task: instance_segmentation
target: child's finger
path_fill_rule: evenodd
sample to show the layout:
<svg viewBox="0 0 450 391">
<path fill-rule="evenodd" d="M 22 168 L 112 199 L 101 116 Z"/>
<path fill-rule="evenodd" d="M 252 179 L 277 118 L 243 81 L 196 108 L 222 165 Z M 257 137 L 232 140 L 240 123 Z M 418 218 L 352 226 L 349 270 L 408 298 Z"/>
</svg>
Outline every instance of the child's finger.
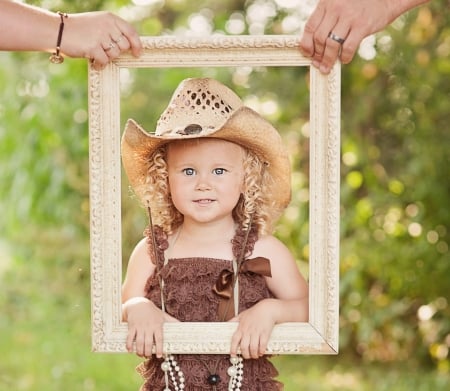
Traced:
<svg viewBox="0 0 450 391">
<path fill-rule="evenodd" d="M 152 356 L 153 342 L 153 338 L 152 334 L 147 334 L 144 341 L 143 354 L 143 356 L 147 358 Z"/>
<path fill-rule="evenodd" d="M 161 328 L 154 332 L 154 337 L 155 353 L 158 358 L 164 357 L 163 356 L 163 332 L 162 328 Z"/>
<path fill-rule="evenodd" d="M 133 329 L 132 331 L 131 328 L 128 332 L 126 342 L 126 348 L 128 352 L 132 352 L 133 350 L 133 345 L 136 335 L 136 330 Z"/>
<path fill-rule="evenodd" d="M 251 358 L 255 359 L 259 358 L 260 344 L 260 340 L 258 336 L 254 336 L 250 339 L 249 348 L 249 353 Z"/>
<path fill-rule="evenodd" d="M 248 335 L 244 335 L 241 339 L 239 346 L 240 348 L 241 354 L 244 359 L 248 359 L 252 358 L 252 356 L 250 346 L 250 339 Z"/>
<path fill-rule="evenodd" d="M 267 347 L 270 335 L 271 334 L 262 334 L 261 336 L 260 334 L 259 345 L 258 356 L 260 357 L 264 355 L 266 352 Z"/>
<path fill-rule="evenodd" d="M 136 354 L 140 357 L 145 357 L 145 334 L 141 333 L 140 333 L 136 335 L 135 344 L 136 342 Z"/>
<path fill-rule="evenodd" d="M 237 356 L 238 352 L 238 350 L 241 340 L 241 333 L 238 329 L 233 335 L 231 341 L 230 352 L 230 356 L 233 357 Z"/>
</svg>

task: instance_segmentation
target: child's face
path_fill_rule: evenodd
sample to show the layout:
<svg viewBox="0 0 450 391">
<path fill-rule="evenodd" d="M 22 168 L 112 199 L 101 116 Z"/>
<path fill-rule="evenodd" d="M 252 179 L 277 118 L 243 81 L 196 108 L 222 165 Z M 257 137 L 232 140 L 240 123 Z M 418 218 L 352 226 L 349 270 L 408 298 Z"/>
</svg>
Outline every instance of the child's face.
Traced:
<svg viewBox="0 0 450 391">
<path fill-rule="evenodd" d="M 243 189 L 243 149 L 234 143 L 215 139 L 196 139 L 170 143 L 167 150 L 168 179 L 172 200 L 176 208 L 184 217 L 184 222 L 208 223 L 218 221 L 222 219 L 232 219 L 232 212 L 238 201 Z"/>
</svg>

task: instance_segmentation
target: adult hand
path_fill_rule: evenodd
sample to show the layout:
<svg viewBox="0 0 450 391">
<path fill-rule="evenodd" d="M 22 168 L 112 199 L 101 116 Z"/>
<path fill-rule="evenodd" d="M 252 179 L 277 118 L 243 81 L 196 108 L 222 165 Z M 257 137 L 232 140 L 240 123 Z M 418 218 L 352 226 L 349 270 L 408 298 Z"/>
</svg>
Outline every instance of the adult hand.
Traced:
<svg viewBox="0 0 450 391">
<path fill-rule="evenodd" d="M 100 70 L 113 59 L 119 56 L 121 52 L 130 50 L 134 56 L 139 56 L 142 49 L 142 45 L 139 36 L 133 27 L 115 14 L 108 12 L 100 11 L 98 12 L 92 12 L 72 14 L 63 20 L 65 24 L 61 47 L 61 51 L 65 54 L 71 57 L 87 58 L 91 60 L 95 69 Z"/>
<path fill-rule="evenodd" d="M 306 56 L 312 58 L 312 64 L 325 74 L 329 73 L 336 60 L 340 57 L 343 64 L 351 62 L 363 38 L 384 28 L 404 12 L 420 4 L 427 2 L 427 0 L 404 0 L 400 1 L 384 0 L 319 0 L 317 7 L 306 23 L 304 33 L 300 43 L 300 50 Z"/>
</svg>

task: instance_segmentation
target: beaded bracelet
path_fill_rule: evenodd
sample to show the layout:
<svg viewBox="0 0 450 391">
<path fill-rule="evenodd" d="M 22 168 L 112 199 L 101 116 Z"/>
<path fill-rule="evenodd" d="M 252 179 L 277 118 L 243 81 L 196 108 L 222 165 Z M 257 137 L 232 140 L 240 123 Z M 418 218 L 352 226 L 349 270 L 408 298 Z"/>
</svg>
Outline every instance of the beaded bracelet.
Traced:
<svg viewBox="0 0 450 391">
<path fill-rule="evenodd" d="M 63 63 L 64 59 L 64 58 L 60 53 L 60 46 L 61 44 L 64 27 L 64 18 L 68 18 L 68 14 L 59 11 L 56 13 L 60 16 L 61 22 L 60 21 L 58 36 L 56 46 L 56 50 L 49 58 L 50 63 L 59 64 Z"/>
</svg>

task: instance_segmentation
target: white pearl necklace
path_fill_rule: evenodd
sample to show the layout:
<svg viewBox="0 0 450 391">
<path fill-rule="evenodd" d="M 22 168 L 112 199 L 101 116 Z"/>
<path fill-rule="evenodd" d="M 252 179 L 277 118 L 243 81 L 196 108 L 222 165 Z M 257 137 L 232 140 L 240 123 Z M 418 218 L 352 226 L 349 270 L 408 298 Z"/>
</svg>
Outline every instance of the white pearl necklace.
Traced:
<svg viewBox="0 0 450 391">
<path fill-rule="evenodd" d="M 243 375 L 243 368 L 244 366 L 242 357 L 237 356 L 235 357 L 230 357 L 230 361 L 232 365 L 227 369 L 227 373 L 230 377 L 228 389 L 230 391 L 240 391 L 242 385 Z"/>
<path fill-rule="evenodd" d="M 167 355 L 161 365 L 161 369 L 163 370 L 165 378 L 165 387 L 164 391 L 172 391 L 169 387 L 169 376 L 175 391 L 183 391 L 185 388 L 185 379 L 184 374 L 175 359 L 173 355 Z M 240 391 L 241 389 L 243 377 L 243 368 L 244 366 L 242 357 L 238 356 L 239 357 L 231 357 L 230 360 L 231 366 L 228 368 L 227 373 L 230 377 L 228 388 L 228 391 Z"/>
<path fill-rule="evenodd" d="M 165 381 L 166 387 L 163 391 L 171 391 L 169 387 L 169 375 L 171 379 L 174 386 L 175 391 L 180 391 L 184 390 L 185 386 L 185 380 L 184 375 L 177 363 L 173 355 L 167 355 L 165 359 L 161 365 L 161 369 L 163 370 L 165 377 Z M 178 382 L 176 377 L 176 376 L 178 376 Z"/>
</svg>

